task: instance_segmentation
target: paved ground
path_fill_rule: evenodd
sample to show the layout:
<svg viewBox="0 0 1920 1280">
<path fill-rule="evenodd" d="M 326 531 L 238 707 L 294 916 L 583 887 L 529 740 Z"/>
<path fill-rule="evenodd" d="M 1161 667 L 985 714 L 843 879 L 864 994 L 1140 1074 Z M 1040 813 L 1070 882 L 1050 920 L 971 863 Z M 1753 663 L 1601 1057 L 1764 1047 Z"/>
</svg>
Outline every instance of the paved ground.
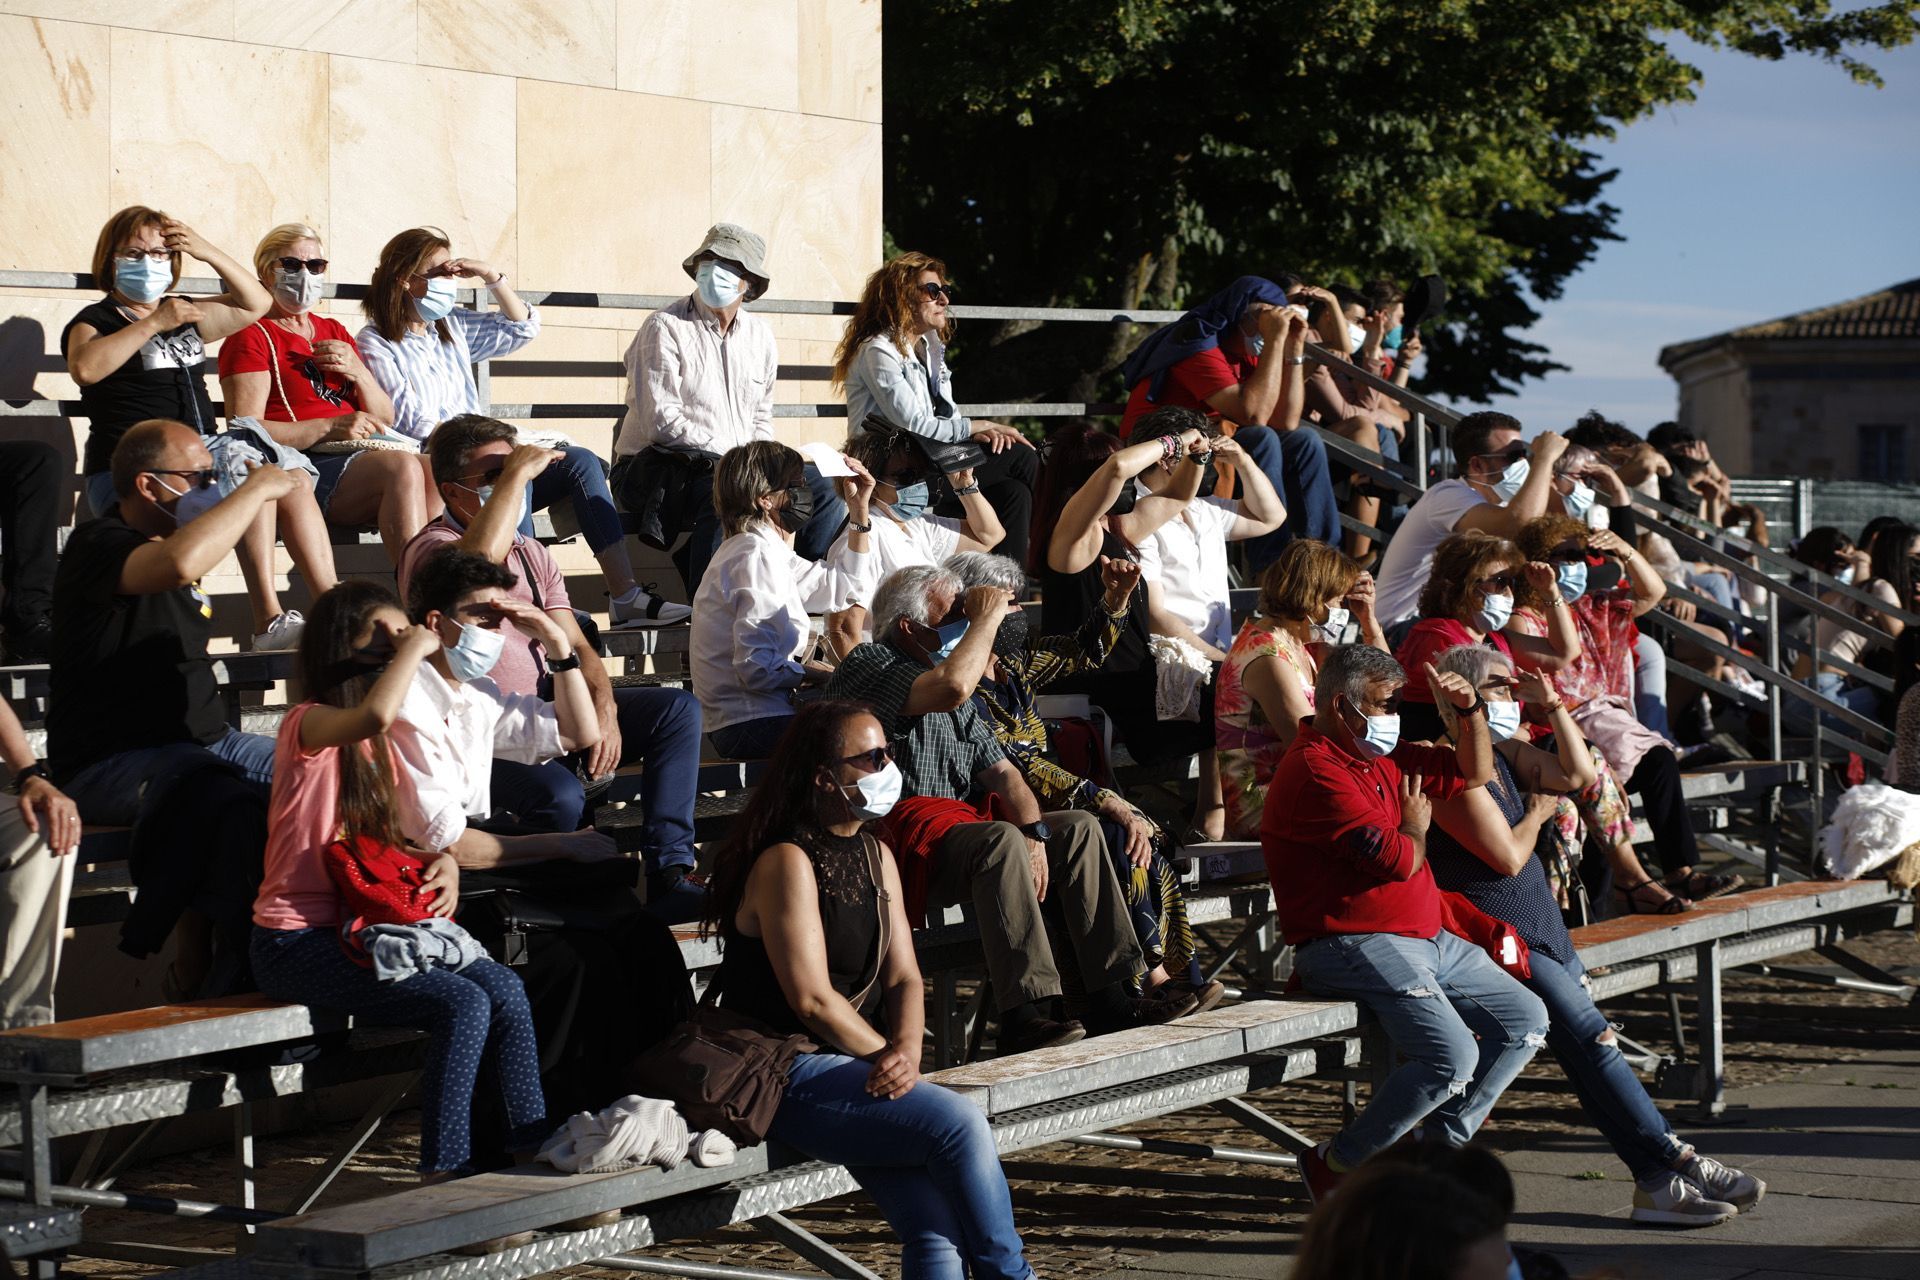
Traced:
<svg viewBox="0 0 1920 1280">
<path fill-rule="evenodd" d="M 1741 972 L 1727 986 L 1728 1073 L 1735 1123 L 1681 1129 L 1705 1150 L 1764 1176 L 1772 1189 L 1761 1208 L 1721 1228 L 1676 1234 L 1632 1227 L 1625 1219 L 1632 1189 L 1622 1168 L 1587 1129 L 1551 1062 L 1534 1067 L 1503 1099 L 1485 1136 L 1515 1170 L 1521 1206 L 1512 1237 L 1560 1253 L 1575 1274 L 1690 1280 L 1786 1280 L 1802 1277 L 1920 1280 L 1920 1012 L 1882 998 L 1797 986 Z M 1294 1174 L 1282 1169 L 1185 1162 L 1058 1145 L 1009 1161 L 1016 1211 L 1035 1269 L 1050 1280 L 1165 1280 L 1172 1276 L 1283 1278 L 1307 1208 Z M 875 1271 L 897 1275 L 897 1248 L 863 1197 L 847 1197 L 794 1216 Z M 343 1175 L 327 1202 L 341 1203 L 408 1186 L 416 1136 L 411 1116 L 403 1116 Z M 788 1272 L 805 1270 L 796 1257 L 742 1226 L 664 1251 L 680 1257 Z M 1254 1099 L 1264 1110 L 1312 1135 L 1329 1134 L 1339 1123 L 1339 1086 L 1305 1081 Z M 129 1174 L 122 1187 L 185 1194 L 191 1188 L 227 1192 L 220 1154 L 209 1152 L 169 1158 Z M 229 1231 L 189 1221 L 96 1214 L 88 1230 L 157 1243 L 226 1248 Z M 267 1143 L 263 1203 L 274 1203 L 303 1181 L 335 1135 L 318 1131 Z M 1258 1147 L 1260 1141 L 1210 1113 L 1188 1113 L 1128 1129 L 1139 1134 Z M 1664 1001 L 1643 994 L 1609 1007 L 1636 1040 L 1664 1050 Z M 1920 944 L 1910 935 L 1881 935 L 1855 948 L 1882 966 L 1920 974 Z M 77 1260 L 72 1270 L 95 1276 L 145 1276 L 151 1269 L 120 1263 Z M 576 1267 L 579 1280 L 613 1280 L 631 1273 Z"/>
</svg>

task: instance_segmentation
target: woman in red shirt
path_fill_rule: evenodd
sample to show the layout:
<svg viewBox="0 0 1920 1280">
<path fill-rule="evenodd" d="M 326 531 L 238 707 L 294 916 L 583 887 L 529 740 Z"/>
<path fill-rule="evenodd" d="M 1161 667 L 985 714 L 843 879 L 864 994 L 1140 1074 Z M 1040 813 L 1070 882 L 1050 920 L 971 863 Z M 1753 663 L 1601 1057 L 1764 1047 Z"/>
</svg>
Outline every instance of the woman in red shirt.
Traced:
<svg viewBox="0 0 1920 1280">
<path fill-rule="evenodd" d="M 219 353 L 219 373 L 228 415 L 258 417 L 279 443 L 308 452 L 321 443 L 364 440 L 384 434 L 395 418 L 391 400 L 363 363 L 349 330 L 335 319 L 315 312 L 325 287 L 326 258 L 316 231 L 303 224 L 288 222 L 269 231 L 253 252 L 256 272 L 273 297 L 267 316 L 227 338 Z M 377 524 L 387 553 L 397 566 L 404 545 L 444 507 L 416 449 L 314 450 L 310 458 L 320 474 L 314 493 L 328 524 L 349 527 Z"/>
</svg>

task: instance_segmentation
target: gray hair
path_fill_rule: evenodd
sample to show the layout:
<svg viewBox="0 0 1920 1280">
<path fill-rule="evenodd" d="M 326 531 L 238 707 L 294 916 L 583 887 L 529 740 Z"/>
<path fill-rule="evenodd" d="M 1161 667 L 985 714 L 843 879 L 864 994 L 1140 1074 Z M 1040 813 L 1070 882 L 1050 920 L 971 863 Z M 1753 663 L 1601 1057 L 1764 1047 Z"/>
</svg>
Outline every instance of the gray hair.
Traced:
<svg viewBox="0 0 1920 1280">
<path fill-rule="evenodd" d="M 1331 710 L 1333 698 L 1344 695 L 1350 705 L 1358 706 L 1363 699 L 1368 685 L 1375 682 L 1402 683 L 1405 679 L 1404 670 L 1392 656 L 1384 651 L 1364 644 L 1351 644 L 1332 648 L 1323 657 L 1315 687 L 1315 710 Z"/>
<path fill-rule="evenodd" d="M 1489 645 L 1463 644 L 1445 650 L 1433 663 L 1438 671 L 1455 673 L 1465 677 L 1477 691 L 1498 664 L 1512 674 L 1513 665 L 1507 655 Z"/>
<path fill-rule="evenodd" d="M 965 589 L 961 580 L 946 568 L 935 565 L 917 565 L 899 569 L 883 580 L 875 594 L 870 610 L 872 633 L 877 640 L 891 633 L 897 620 L 904 617 L 926 626 L 935 626 L 941 619 L 931 616 L 931 599 L 938 591 L 957 596 Z"/>
<path fill-rule="evenodd" d="M 1009 557 L 983 552 L 961 552 L 950 556 L 945 562 L 945 568 L 958 577 L 965 587 L 991 586 L 1003 588 L 1018 596 L 1026 591 L 1026 576 L 1019 563 Z"/>
</svg>

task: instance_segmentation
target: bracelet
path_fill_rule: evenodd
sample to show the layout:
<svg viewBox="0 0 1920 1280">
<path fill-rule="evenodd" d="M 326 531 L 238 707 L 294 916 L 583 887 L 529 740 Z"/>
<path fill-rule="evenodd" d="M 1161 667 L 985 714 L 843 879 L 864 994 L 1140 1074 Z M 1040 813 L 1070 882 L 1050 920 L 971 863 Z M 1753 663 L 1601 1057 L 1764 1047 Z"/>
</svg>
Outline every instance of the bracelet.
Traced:
<svg viewBox="0 0 1920 1280">
<path fill-rule="evenodd" d="M 1180 451 L 1181 447 L 1178 435 L 1161 436 L 1163 456 L 1163 461 L 1170 460 Z"/>
<path fill-rule="evenodd" d="M 562 673 L 579 669 L 581 665 L 580 655 L 576 652 L 560 658 L 550 658 L 546 664 L 549 671 L 555 673 Z"/>
<path fill-rule="evenodd" d="M 1297 367 L 1307 364 L 1307 358 L 1303 355 L 1298 355 L 1287 358 L 1287 365 Z"/>
<path fill-rule="evenodd" d="M 868 533 L 872 530 L 873 526 L 871 520 L 866 524 L 861 524 L 853 520 L 849 516 L 847 524 L 848 529 L 855 532 Z"/>
<path fill-rule="evenodd" d="M 1564 606 L 1568 602 L 1562 597 L 1557 595 L 1550 598 L 1549 603 L 1554 606 Z"/>
<path fill-rule="evenodd" d="M 981 486 L 977 481 L 967 487 L 953 490 L 954 497 L 961 497 L 970 496 L 981 492 Z"/>
<path fill-rule="evenodd" d="M 1213 461 L 1214 454 L 1211 449 L 1202 454 L 1195 454 L 1189 453 L 1185 456 L 1185 460 L 1203 468 Z"/>
<path fill-rule="evenodd" d="M 1550 715 L 1555 712 L 1564 709 L 1565 705 L 1563 701 L 1556 701 L 1549 704 L 1536 704 L 1538 708 L 1543 714 Z"/>
</svg>

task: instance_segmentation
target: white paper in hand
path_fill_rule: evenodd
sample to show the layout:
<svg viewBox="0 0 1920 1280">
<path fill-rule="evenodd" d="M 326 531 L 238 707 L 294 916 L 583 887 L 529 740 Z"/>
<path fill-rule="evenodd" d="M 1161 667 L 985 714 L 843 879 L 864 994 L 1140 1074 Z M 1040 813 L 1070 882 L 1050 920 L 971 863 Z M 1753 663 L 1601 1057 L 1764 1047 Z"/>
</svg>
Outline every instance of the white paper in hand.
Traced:
<svg viewBox="0 0 1920 1280">
<path fill-rule="evenodd" d="M 840 451 L 829 443 L 815 441 L 800 445 L 798 451 L 812 464 L 822 476 L 831 478 L 852 476 L 856 474 L 848 464 Z"/>
</svg>

